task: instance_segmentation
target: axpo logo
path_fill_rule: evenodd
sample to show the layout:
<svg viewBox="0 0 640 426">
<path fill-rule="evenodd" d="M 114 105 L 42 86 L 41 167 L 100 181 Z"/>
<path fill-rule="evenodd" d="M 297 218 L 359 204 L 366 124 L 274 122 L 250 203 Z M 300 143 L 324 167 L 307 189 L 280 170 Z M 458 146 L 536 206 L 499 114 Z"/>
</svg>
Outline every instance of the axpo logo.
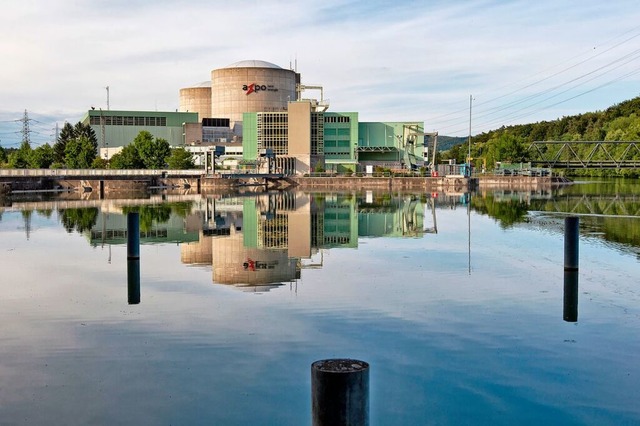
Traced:
<svg viewBox="0 0 640 426">
<path fill-rule="evenodd" d="M 246 91 L 246 95 L 248 95 L 252 93 L 261 91 L 265 91 L 267 90 L 267 86 L 265 85 L 261 85 L 253 83 L 248 85 L 243 85 L 242 90 Z"/>
<path fill-rule="evenodd" d="M 242 86 L 242 90 L 244 90 L 246 95 L 250 95 L 252 93 L 256 93 L 262 91 L 269 91 L 274 92 L 278 90 L 272 85 L 262 85 L 254 83 L 250 83 L 252 84 L 244 85 Z"/>
</svg>

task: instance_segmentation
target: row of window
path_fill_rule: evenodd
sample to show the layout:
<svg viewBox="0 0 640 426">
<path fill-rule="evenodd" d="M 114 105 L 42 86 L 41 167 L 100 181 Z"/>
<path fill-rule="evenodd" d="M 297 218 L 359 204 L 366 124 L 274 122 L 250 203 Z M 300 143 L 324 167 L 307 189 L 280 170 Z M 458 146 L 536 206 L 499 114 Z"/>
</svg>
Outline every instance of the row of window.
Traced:
<svg viewBox="0 0 640 426">
<path fill-rule="evenodd" d="M 349 148 L 350 146 L 350 141 L 348 140 L 337 140 L 339 141 L 333 140 L 325 140 L 324 143 L 325 148 L 336 147 L 345 148 Z"/>
<path fill-rule="evenodd" d="M 327 128 L 325 129 L 324 130 L 324 134 L 327 135 L 349 136 L 350 136 L 351 132 L 351 128 Z"/>
<path fill-rule="evenodd" d="M 350 237 L 348 236 L 325 236 L 324 239 L 324 243 L 327 244 L 349 244 L 350 242 Z"/>
<path fill-rule="evenodd" d="M 326 151 L 325 149 L 325 156 L 335 159 L 350 159 L 350 154 L 347 152 L 336 152 Z"/>
<path fill-rule="evenodd" d="M 350 117 L 346 116 L 326 116 L 325 114 L 324 118 L 324 122 L 327 123 L 349 123 L 350 121 Z"/>
<path fill-rule="evenodd" d="M 351 218 L 351 214 L 349 212 L 343 213 L 344 212 L 328 213 L 326 211 L 324 216 L 325 220 L 348 220 Z"/>
<path fill-rule="evenodd" d="M 90 124 L 98 126 L 103 124 L 108 126 L 112 125 L 148 126 L 166 126 L 166 117 L 152 117 L 130 116 L 90 116 Z"/>
<path fill-rule="evenodd" d="M 279 123 L 283 124 L 288 123 L 288 115 L 286 114 L 260 114 L 258 117 L 258 122 L 261 122 L 266 124 L 269 123 Z"/>
</svg>

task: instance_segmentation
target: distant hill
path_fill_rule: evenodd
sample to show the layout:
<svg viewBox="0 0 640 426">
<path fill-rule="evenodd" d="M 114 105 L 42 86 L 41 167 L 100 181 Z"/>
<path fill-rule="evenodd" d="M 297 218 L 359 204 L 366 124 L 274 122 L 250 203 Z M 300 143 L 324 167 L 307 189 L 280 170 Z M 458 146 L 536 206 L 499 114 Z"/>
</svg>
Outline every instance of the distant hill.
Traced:
<svg viewBox="0 0 640 426">
<path fill-rule="evenodd" d="M 636 97 L 612 106 L 603 111 L 589 112 L 571 116 L 567 116 L 551 121 L 543 121 L 534 123 L 508 126 L 504 126 L 498 129 L 479 134 L 472 138 L 472 143 L 484 143 L 501 136 L 508 135 L 518 139 L 523 142 L 545 141 L 552 140 L 577 141 L 628 140 L 638 140 L 640 130 L 638 126 L 640 118 L 640 97 Z"/>
<path fill-rule="evenodd" d="M 559 118 L 555 120 L 501 127 L 472 137 L 471 156 L 478 165 L 481 161 L 490 171 L 497 162 L 528 162 L 530 155 L 528 148 L 534 141 L 640 141 L 640 97 L 636 97 L 612 106 L 603 111 L 590 112 Z M 448 138 L 443 136 L 438 138 L 438 151 L 442 152 L 442 159 L 452 158 L 465 163 L 468 151 L 464 145 L 468 138 Z M 572 175 L 609 176 L 640 176 L 640 169 L 606 170 L 568 170 Z M 593 148 L 593 144 L 586 144 L 577 149 L 585 158 Z M 627 157 L 640 160 L 640 152 L 633 150 Z M 441 140 L 448 142 L 441 144 Z"/>
<path fill-rule="evenodd" d="M 469 142 L 468 141 L 468 137 L 460 137 L 442 136 L 438 136 L 437 147 L 437 151 L 440 152 L 451 150 L 450 149 L 454 146 Z M 429 136 L 425 136 L 425 142 L 430 148 L 433 144 L 433 138 Z"/>
<path fill-rule="evenodd" d="M 638 126 L 640 122 L 640 96 L 612 106 L 603 111 L 589 112 L 572 116 L 566 116 L 555 120 L 501 127 L 472 137 L 472 146 L 476 147 L 499 137 L 508 135 L 524 143 L 530 143 L 535 141 L 558 140 L 592 141 L 603 140 L 640 140 L 640 130 Z M 460 137 L 438 136 L 438 152 L 447 151 L 454 147 L 468 142 L 468 137 Z M 425 135 L 425 142 L 432 143 L 431 138 Z"/>
</svg>

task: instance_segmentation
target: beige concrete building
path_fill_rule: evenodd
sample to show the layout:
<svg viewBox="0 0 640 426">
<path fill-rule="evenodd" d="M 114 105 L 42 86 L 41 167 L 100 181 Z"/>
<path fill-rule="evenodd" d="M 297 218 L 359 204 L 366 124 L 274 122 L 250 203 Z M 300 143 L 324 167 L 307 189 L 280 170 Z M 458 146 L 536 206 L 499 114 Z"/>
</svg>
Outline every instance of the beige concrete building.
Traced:
<svg viewBox="0 0 640 426">
<path fill-rule="evenodd" d="M 211 81 L 206 81 L 191 87 L 180 89 L 180 112 L 198 112 L 198 121 L 202 121 L 203 118 L 211 117 Z"/>
<path fill-rule="evenodd" d="M 295 71 L 282 68 L 269 62 L 254 60 L 247 60 L 234 63 L 224 68 L 216 69 L 211 72 L 211 117 L 222 117 L 229 118 L 235 133 L 241 135 L 241 124 L 244 112 L 275 112 L 286 111 L 288 101 L 296 99 L 296 85 L 300 77 Z"/>
</svg>

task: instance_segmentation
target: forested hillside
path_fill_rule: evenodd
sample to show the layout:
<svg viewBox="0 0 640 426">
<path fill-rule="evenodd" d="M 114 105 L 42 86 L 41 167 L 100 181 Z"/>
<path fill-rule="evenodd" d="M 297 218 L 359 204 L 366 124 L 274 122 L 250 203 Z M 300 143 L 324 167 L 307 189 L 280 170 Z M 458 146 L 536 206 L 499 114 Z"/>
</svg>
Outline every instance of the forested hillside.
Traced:
<svg viewBox="0 0 640 426">
<path fill-rule="evenodd" d="M 527 149 L 533 141 L 640 141 L 640 96 L 632 99 L 613 106 L 603 111 L 591 112 L 573 116 L 564 117 L 551 121 L 545 121 L 529 124 L 508 126 L 477 135 L 472 138 L 471 155 L 477 165 L 484 164 L 487 169 L 491 170 L 497 161 L 508 162 L 525 162 L 529 160 L 530 154 Z M 459 162 L 466 162 L 467 146 L 463 143 L 453 147 L 447 152 L 443 154 L 443 158 L 455 158 Z M 638 176 L 640 172 L 631 170 L 597 170 L 599 175 L 617 175 Z M 574 171 L 573 174 L 594 174 L 593 171 Z M 640 152 L 634 152 L 634 158 L 640 159 Z M 584 146 L 584 150 L 591 149 L 590 146 Z"/>
<path fill-rule="evenodd" d="M 437 151 L 440 152 L 447 151 L 457 145 L 463 144 L 468 142 L 468 137 L 460 137 L 442 136 L 438 136 L 437 145 Z M 425 136 L 425 141 L 431 148 L 433 145 L 433 138 L 429 136 Z"/>
</svg>

